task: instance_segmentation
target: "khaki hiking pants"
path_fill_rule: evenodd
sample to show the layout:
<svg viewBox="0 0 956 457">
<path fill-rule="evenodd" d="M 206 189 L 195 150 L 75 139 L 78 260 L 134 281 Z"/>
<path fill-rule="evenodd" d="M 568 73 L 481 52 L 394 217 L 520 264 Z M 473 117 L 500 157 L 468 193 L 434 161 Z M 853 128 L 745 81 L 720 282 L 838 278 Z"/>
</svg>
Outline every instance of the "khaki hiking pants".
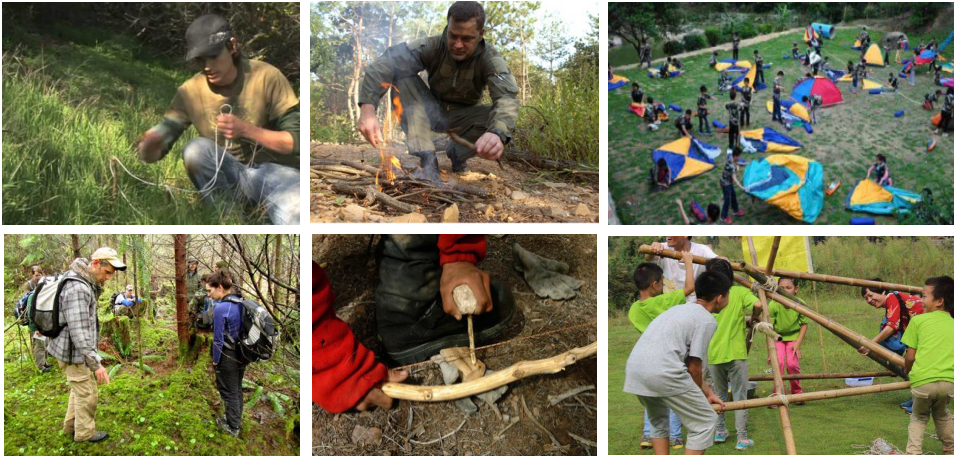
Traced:
<svg viewBox="0 0 956 457">
<path fill-rule="evenodd" d="M 46 343 L 46 338 L 38 338 L 35 334 L 31 337 L 32 345 L 32 352 L 35 364 L 38 369 L 42 370 L 50 366 L 47 360 Z"/>
<path fill-rule="evenodd" d="M 95 431 L 95 415 L 98 397 L 97 384 L 92 372 L 89 368 L 81 364 L 68 364 L 58 360 L 58 364 L 70 385 L 70 392 L 67 411 L 63 424 L 63 429 L 66 434 L 74 434 L 74 441 L 85 441 L 92 437 Z"/>
<path fill-rule="evenodd" d="M 906 448 L 906 454 L 922 454 L 922 447 L 927 422 L 932 414 L 936 429 L 937 435 L 942 443 L 942 454 L 953 455 L 954 451 L 954 444 L 953 417 L 947 406 L 954 396 L 954 383 L 941 381 L 930 383 L 911 389 L 913 400 L 913 410 L 908 429 L 908 440 Z"/>
</svg>

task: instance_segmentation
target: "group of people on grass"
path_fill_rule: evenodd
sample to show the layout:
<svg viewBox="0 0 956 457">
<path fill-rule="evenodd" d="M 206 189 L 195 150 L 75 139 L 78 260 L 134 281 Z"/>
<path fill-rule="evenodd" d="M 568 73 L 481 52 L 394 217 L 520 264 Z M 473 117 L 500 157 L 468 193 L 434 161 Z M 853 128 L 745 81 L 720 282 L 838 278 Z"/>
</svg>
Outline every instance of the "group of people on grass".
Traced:
<svg viewBox="0 0 956 457">
<path fill-rule="evenodd" d="M 780 373 L 800 374 L 801 348 L 809 319 L 775 300 L 766 305 L 749 289 L 734 284 L 732 265 L 706 245 L 692 242 L 690 237 L 667 237 L 666 243 L 654 243 L 651 250 L 658 255 L 666 248 L 683 253 L 680 260 L 652 255 L 636 267 L 634 277 L 638 298 L 629 308 L 628 319 L 641 334 L 626 363 L 624 392 L 635 394 L 645 409 L 641 448 L 653 448 L 655 454 L 669 454 L 669 447 L 684 448 L 685 454 L 701 454 L 715 443 L 723 443 L 730 437 L 723 414 L 716 414 L 713 406 L 748 399 L 749 379 L 747 329 L 759 320 L 763 306 L 767 305 L 772 329 L 782 337 L 775 345 Z M 883 312 L 879 333 L 871 341 L 905 357 L 904 371 L 910 378 L 913 399 L 899 405 L 911 415 L 906 453 L 921 453 L 926 424 L 932 416 L 944 453 L 953 454 L 953 422 L 947 406 L 953 394 L 954 349 L 953 278 L 946 275 L 927 279 L 921 296 L 863 286 L 860 293 L 866 303 Z M 748 435 L 748 409 L 735 410 L 736 450 L 745 450 L 756 445 Z M 799 293 L 798 279 L 780 278 L 778 287 L 794 296 Z M 791 395 L 804 392 L 799 380 L 789 380 Z M 708 259 L 704 265 L 693 264 L 694 255 Z M 869 352 L 864 346 L 857 349 L 864 356 Z M 686 442 L 681 430 L 686 427 Z M 665 284 L 673 286 L 665 292 Z"/>
</svg>

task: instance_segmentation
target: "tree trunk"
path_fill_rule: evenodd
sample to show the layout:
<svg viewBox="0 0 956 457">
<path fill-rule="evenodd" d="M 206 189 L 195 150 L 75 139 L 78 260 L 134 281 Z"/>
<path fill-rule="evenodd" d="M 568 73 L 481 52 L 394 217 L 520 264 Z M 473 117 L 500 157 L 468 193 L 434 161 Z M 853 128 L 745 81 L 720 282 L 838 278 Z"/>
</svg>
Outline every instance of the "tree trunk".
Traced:
<svg viewBox="0 0 956 457">
<path fill-rule="evenodd" d="M 73 254 L 73 259 L 81 257 L 80 252 L 80 248 L 79 235 L 75 234 L 71 235 Z"/>
<path fill-rule="evenodd" d="M 188 352 L 189 340 L 189 323 L 187 305 L 185 273 L 186 275 L 186 235 L 182 234 L 174 236 L 175 288 L 177 327 L 177 331 L 179 343 L 179 350 L 181 356 Z"/>
<path fill-rule="evenodd" d="M 282 273 L 281 248 L 283 235 L 280 234 L 275 236 L 274 267 L 271 273 L 273 278 L 282 278 Z M 272 298 L 275 303 L 279 303 L 279 288 L 274 286 L 272 281 L 269 281 L 270 287 L 272 291 Z"/>
</svg>

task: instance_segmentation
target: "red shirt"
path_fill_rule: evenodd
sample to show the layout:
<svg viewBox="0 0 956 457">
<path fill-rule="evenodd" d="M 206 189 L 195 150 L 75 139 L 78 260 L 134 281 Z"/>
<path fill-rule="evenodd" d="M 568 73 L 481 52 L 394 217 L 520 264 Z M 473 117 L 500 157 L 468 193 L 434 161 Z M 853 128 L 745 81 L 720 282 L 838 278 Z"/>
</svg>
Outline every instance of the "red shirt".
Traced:
<svg viewBox="0 0 956 457">
<path fill-rule="evenodd" d="M 884 304 L 887 321 L 883 327 L 891 327 L 895 331 L 904 332 L 908 326 L 911 316 L 923 314 L 923 305 L 919 296 L 906 294 L 901 292 L 894 292 L 888 294 Z M 903 303 L 897 298 L 897 293 L 901 299 L 902 297 Z"/>
<path fill-rule="evenodd" d="M 337 317 L 333 308 L 334 296 L 324 270 L 313 261 L 313 304 L 312 315 L 313 325 L 312 388 L 313 402 L 331 413 L 344 412 L 354 407 L 370 390 L 379 386 L 387 379 L 387 368 L 375 359 L 375 355 L 357 340 L 348 325 Z M 477 263 L 486 256 L 485 235 L 439 235 L 440 265 L 462 261 Z"/>
</svg>

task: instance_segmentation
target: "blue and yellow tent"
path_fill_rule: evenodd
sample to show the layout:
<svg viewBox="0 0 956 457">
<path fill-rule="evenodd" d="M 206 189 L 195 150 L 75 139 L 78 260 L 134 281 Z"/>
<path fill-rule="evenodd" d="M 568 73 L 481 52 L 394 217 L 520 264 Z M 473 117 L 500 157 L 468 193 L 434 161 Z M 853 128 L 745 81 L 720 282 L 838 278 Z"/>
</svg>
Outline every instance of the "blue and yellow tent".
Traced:
<svg viewBox="0 0 956 457">
<path fill-rule="evenodd" d="M 712 158 L 720 153 L 720 149 L 689 137 L 685 137 L 664 145 L 653 151 L 652 158 L 654 165 L 662 158 L 669 167 L 672 180 L 675 182 L 679 180 L 692 178 L 713 169 L 715 165 Z"/>
<path fill-rule="evenodd" d="M 757 66 L 751 66 L 745 74 L 741 75 L 738 79 L 734 81 L 734 86 L 738 89 L 742 89 L 746 85 L 744 80 L 749 78 L 749 87 L 754 89 L 759 90 L 765 87 L 755 87 L 754 85 L 756 78 Z"/>
<path fill-rule="evenodd" d="M 742 142 L 745 141 L 751 145 L 758 152 L 781 153 L 791 153 L 803 148 L 800 143 L 770 128 L 761 128 L 761 129 L 739 132 L 742 138 Z"/>
<path fill-rule="evenodd" d="M 895 212 L 908 213 L 911 206 L 922 201 L 921 195 L 913 192 L 889 186 L 884 187 L 869 179 L 865 179 L 858 182 L 849 192 L 846 201 L 846 208 L 851 211 L 864 212 L 881 215 L 890 215 Z"/>
<path fill-rule="evenodd" d="M 683 72 L 672 65 L 668 65 L 668 77 L 677 77 L 683 74 Z M 661 72 L 660 68 L 650 68 L 648 71 L 648 78 L 659 78 Z"/>
<path fill-rule="evenodd" d="M 776 154 L 750 163 L 745 169 L 742 183 L 746 192 L 762 200 L 783 210 L 791 216 L 806 223 L 813 223 L 818 217 L 823 205 L 824 196 L 823 185 L 823 168 L 821 164 L 803 157 L 792 155 Z"/>
<path fill-rule="evenodd" d="M 781 100 L 780 102 L 782 115 L 786 118 L 788 117 L 792 120 L 798 120 L 806 122 L 810 122 L 810 117 L 809 112 L 803 104 L 790 100 Z M 773 103 L 772 99 L 767 101 L 766 105 L 769 113 L 773 114 Z"/>
<path fill-rule="evenodd" d="M 613 77 L 609 79 L 608 86 L 608 90 L 614 90 L 620 87 L 627 85 L 629 81 L 628 78 L 618 75 L 613 75 Z"/>
<path fill-rule="evenodd" d="M 747 71 L 754 66 L 751 62 L 744 60 L 731 60 L 723 60 L 717 63 L 714 69 L 721 72 L 723 71 L 734 72 L 742 72 Z"/>
</svg>

